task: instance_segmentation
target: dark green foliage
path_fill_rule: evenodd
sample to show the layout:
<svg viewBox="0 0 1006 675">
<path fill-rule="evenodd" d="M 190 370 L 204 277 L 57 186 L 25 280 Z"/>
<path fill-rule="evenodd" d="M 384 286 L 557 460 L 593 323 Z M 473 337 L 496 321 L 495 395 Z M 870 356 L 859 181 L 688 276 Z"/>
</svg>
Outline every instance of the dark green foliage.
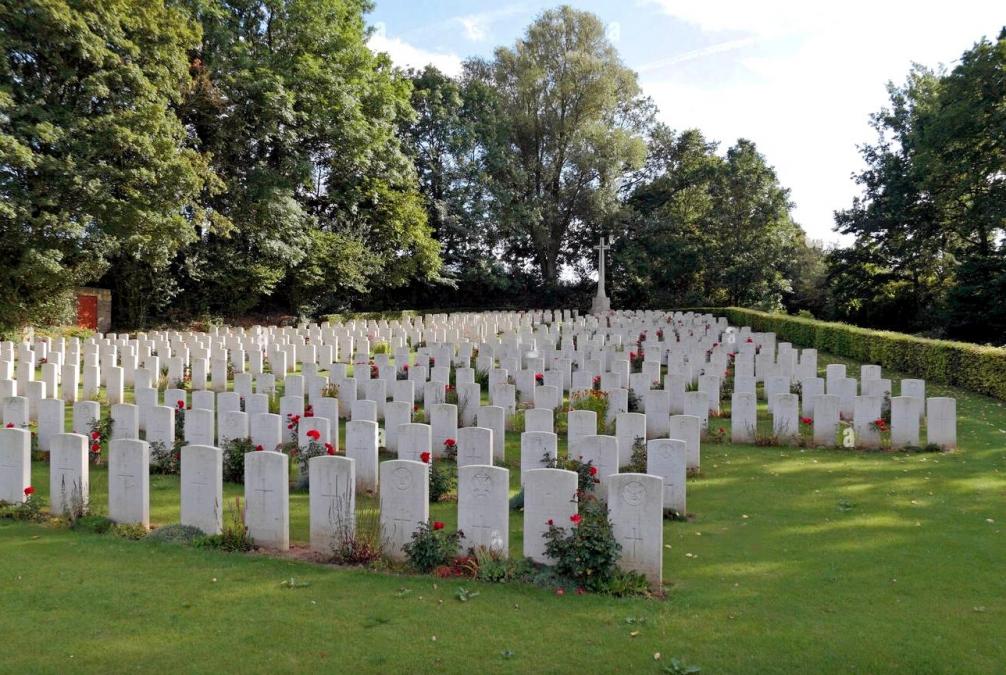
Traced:
<svg viewBox="0 0 1006 675">
<path fill-rule="evenodd" d="M 861 148 L 867 168 L 856 177 L 863 191 L 849 209 L 836 213 L 837 230 L 856 237 L 853 247 L 829 254 L 829 281 L 833 292 L 831 316 L 869 326 L 1001 344 L 1006 333 L 1006 310 L 1002 299 L 1006 284 L 1006 182 L 998 178 L 1006 169 L 1006 29 L 994 40 L 983 39 L 964 53 L 950 72 L 915 66 L 902 86 L 889 85 L 890 106 L 871 117 L 878 140 Z"/>
<path fill-rule="evenodd" d="M 966 343 L 922 338 L 899 333 L 873 330 L 840 323 L 825 322 L 782 314 L 768 313 L 732 307 L 699 309 L 726 317 L 734 325 L 751 326 L 755 331 L 776 333 L 778 339 L 867 363 L 873 363 L 934 382 L 958 386 L 1006 401 L 1006 349 L 988 347 Z"/>
<path fill-rule="evenodd" d="M 244 478 L 244 457 L 246 453 L 253 452 L 255 448 L 250 438 L 244 438 L 240 439 L 232 439 L 222 446 L 223 461 L 223 481 L 243 484 Z"/>
<path fill-rule="evenodd" d="M 71 529 L 100 534 L 104 534 L 110 531 L 116 523 L 109 518 L 104 516 L 92 515 L 84 515 L 75 519 L 71 523 Z"/>
</svg>

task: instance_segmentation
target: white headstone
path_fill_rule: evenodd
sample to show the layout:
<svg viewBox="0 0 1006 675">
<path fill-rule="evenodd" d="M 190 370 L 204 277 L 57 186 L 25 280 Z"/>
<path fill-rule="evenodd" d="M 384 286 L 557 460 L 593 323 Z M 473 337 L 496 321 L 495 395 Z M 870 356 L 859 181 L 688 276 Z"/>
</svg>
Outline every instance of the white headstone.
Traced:
<svg viewBox="0 0 1006 675">
<path fill-rule="evenodd" d="M 353 536 L 355 529 L 355 489 L 356 485 L 355 462 L 352 458 L 324 455 L 310 458 L 308 462 L 310 478 L 310 534 L 311 548 L 316 551 L 331 554 L 339 546 Z M 368 422 L 361 422 L 361 424 L 375 424 Z"/>
<path fill-rule="evenodd" d="M 523 432 L 521 436 L 521 453 L 520 457 L 521 479 L 523 484 L 529 470 L 547 467 L 548 461 L 557 457 L 557 437 L 554 433 L 544 432 Z"/>
<path fill-rule="evenodd" d="M 210 535 L 219 534 L 222 529 L 222 453 L 219 448 L 203 445 L 190 445 L 181 448 L 181 524 L 195 527 Z"/>
<path fill-rule="evenodd" d="M 608 488 L 608 510 L 615 540 L 622 546 L 618 564 L 621 569 L 640 573 L 647 578 L 652 586 L 659 588 L 662 582 L 663 542 L 663 481 L 659 476 L 635 473 L 627 473 L 610 477 Z"/>
<path fill-rule="evenodd" d="M 118 523 L 138 524 L 149 530 L 149 475 L 150 453 L 149 444 L 145 441 L 130 439 L 118 439 L 109 442 L 108 483 L 109 517 Z"/>
<path fill-rule="evenodd" d="M 570 518 L 577 513 L 577 501 L 578 477 L 576 472 L 564 470 L 543 468 L 526 471 L 523 476 L 524 492 L 523 553 L 525 557 L 541 563 L 551 562 L 545 553 L 545 545 L 544 534 L 548 531 L 550 523 L 558 527 L 568 528 L 573 526 Z"/>
<path fill-rule="evenodd" d="M 470 465 L 493 465 L 492 429 L 477 427 L 466 427 L 458 430 L 457 445 L 457 464 L 458 468 Z"/>
<path fill-rule="evenodd" d="M 458 528 L 463 534 L 461 550 L 482 549 L 492 550 L 506 557 L 509 551 L 509 471 L 503 468 L 484 465 L 469 465 L 458 468 Z"/>
<path fill-rule="evenodd" d="M 380 464 L 380 519 L 384 554 L 393 559 L 403 560 L 405 556 L 403 546 L 410 542 L 413 534 L 421 524 L 429 521 L 429 466 L 423 463 L 409 460 L 390 460 Z"/>
<path fill-rule="evenodd" d="M 88 438 L 83 434 L 56 434 L 52 439 L 50 453 L 50 512 L 55 515 L 61 515 L 73 511 L 80 511 L 89 504 Z"/>
<path fill-rule="evenodd" d="M 346 424 L 346 457 L 353 460 L 355 464 L 354 468 L 356 484 L 356 489 L 362 492 L 376 492 L 378 480 L 378 426 L 376 422 L 366 421 L 351 421 Z"/>
<path fill-rule="evenodd" d="M 663 508 L 673 510 L 683 517 L 686 513 L 687 448 L 685 441 L 678 439 L 655 439 L 648 442 L 647 447 L 647 473 L 662 478 Z"/>
<path fill-rule="evenodd" d="M 6 502 L 10 504 L 22 503 L 25 499 L 24 489 L 31 485 L 31 435 L 28 430 L 17 428 L 0 428 L 0 502 Z"/>
<path fill-rule="evenodd" d="M 244 469 L 245 503 L 245 524 L 248 529 L 248 535 L 256 545 L 286 551 L 289 547 L 289 457 L 284 453 L 272 451 L 255 451 L 245 454 Z"/>
</svg>

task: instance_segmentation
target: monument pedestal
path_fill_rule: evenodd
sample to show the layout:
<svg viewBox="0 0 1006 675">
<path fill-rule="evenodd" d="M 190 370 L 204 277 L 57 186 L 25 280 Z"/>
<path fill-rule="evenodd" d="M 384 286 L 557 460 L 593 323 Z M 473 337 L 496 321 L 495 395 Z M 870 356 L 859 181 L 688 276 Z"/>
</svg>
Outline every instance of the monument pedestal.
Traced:
<svg viewBox="0 0 1006 675">
<path fill-rule="evenodd" d="M 590 313 L 595 315 L 605 313 L 610 311 L 610 301 L 606 296 L 596 295 L 592 303 Z"/>
</svg>

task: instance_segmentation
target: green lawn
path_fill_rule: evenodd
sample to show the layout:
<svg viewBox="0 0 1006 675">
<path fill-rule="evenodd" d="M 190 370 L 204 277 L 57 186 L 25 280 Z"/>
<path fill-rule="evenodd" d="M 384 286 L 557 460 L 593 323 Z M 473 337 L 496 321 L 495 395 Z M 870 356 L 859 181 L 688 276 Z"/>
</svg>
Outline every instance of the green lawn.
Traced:
<svg viewBox="0 0 1006 675">
<path fill-rule="evenodd" d="M 1002 672 L 1006 658 L 1006 583 L 1002 569 L 1006 558 L 1006 412 L 999 401 L 933 386 L 930 394 L 945 393 L 958 397 L 960 452 L 942 455 L 870 453 L 703 444 L 703 474 L 689 482 L 688 509 L 695 519 L 665 524 L 666 601 L 552 594 L 546 589 L 388 574 L 91 535 L 48 527 L 0 522 L 0 629 L 6 637 L 0 656 L 3 671 L 146 670 L 196 672 L 301 670 L 550 672 L 627 670 L 658 673 L 675 656 L 708 672 Z M 178 520 L 178 478 L 157 476 L 151 481 L 152 521 L 163 524 Z M 291 506 L 293 540 L 307 540 L 306 494 L 294 494 Z M 105 473 L 92 473 L 92 500 L 99 510 L 105 505 Z M 434 505 L 432 515 L 453 525 L 455 505 Z M 511 548 L 520 552 L 521 517 L 511 519 Z M 47 466 L 38 464 L 33 479 L 41 494 L 48 485 Z M 461 586 L 480 594 L 466 603 L 455 598 Z M 516 462 L 517 438 L 508 441 L 508 461 Z M 310 585 L 287 589 L 281 582 L 292 577 Z M 227 494 L 241 494 L 241 486 L 227 486 Z M 842 360 L 822 356 L 821 365 Z"/>
</svg>

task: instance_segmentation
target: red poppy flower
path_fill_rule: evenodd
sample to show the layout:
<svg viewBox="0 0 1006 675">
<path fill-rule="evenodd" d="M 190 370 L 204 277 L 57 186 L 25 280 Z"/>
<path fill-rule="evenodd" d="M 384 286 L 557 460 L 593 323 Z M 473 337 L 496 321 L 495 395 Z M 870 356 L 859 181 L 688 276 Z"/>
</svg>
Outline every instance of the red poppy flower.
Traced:
<svg viewBox="0 0 1006 675">
<path fill-rule="evenodd" d="M 259 444 L 255 446 L 255 450 L 258 451 L 263 451 L 264 449 L 262 445 L 260 444 Z"/>
<path fill-rule="evenodd" d="M 440 530 L 444 528 L 444 523 L 440 521 L 434 521 L 433 525 L 433 529 L 436 530 Z"/>
<path fill-rule="evenodd" d="M 92 440 L 100 440 L 101 436 L 101 434 L 97 431 L 93 431 L 90 436 Z"/>
<path fill-rule="evenodd" d="M 328 455 L 335 455 L 336 453 L 335 447 L 330 443 L 326 443 L 325 446 L 326 451 Z"/>
<path fill-rule="evenodd" d="M 24 488 L 24 492 L 25 496 L 31 496 L 35 491 L 34 487 L 30 486 L 28 486 Z"/>
<path fill-rule="evenodd" d="M 7 428 L 14 428 L 14 423 L 10 422 L 9 422 L 4 426 Z"/>
<path fill-rule="evenodd" d="M 571 516 L 570 515 L 570 520 L 574 525 L 578 525 L 581 521 L 582 519 L 580 515 L 579 514 L 575 514 Z"/>
<path fill-rule="evenodd" d="M 305 433 L 307 437 L 312 440 L 315 441 L 319 440 L 320 436 L 321 436 L 320 432 L 316 429 L 312 429 Z"/>
<path fill-rule="evenodd" d="M 596 476 L 598 472 L 598 471 L 597 467 L 593 466 L 591 466 L 589 470 L 590 475 L 592 476 Z"/>
<path fill-rule="evenodd" d="M 431 453 L 427 451 L 425 451 L 420 454 L 420 458 L 422 462 L 427 463 L 429 463 L 431 458 Z"/>
</svg>

